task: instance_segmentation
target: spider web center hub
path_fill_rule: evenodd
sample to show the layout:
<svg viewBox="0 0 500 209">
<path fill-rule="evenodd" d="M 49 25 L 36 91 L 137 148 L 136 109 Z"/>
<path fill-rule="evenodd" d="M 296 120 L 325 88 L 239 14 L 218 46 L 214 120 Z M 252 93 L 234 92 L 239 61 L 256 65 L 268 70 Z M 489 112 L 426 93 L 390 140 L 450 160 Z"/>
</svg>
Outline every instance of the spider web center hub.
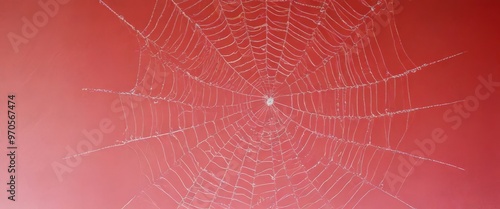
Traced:
<svg viewBox="0 0 500 209">
<path fill-rule="evenodd" d="M 266 100 L 266 105 L 269 106 L 273 105 L 274 103 L 274 98 L 272 97 L 268 97 Z"/>
</svg>

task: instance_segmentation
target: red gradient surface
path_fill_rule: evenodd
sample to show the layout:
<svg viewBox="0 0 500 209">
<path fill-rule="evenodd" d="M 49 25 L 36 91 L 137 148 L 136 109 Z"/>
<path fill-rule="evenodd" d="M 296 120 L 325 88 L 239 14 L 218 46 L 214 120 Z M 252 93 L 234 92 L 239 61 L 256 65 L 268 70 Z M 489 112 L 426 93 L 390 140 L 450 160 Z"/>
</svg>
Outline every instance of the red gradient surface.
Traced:
<svg viewBox="0 0 500 209">
<path fill-rule="evenodd" d="M 402 0 L 392 22 L 379 30 L 356 54 L 348 51 L 356 40 L 356 31 L 348 26 L 363 24 L 353 10 L 375 19 L 387 5 L 385 1 L 372 12 L 363 4 L 352 2 L 329 3 L 324 17 L 320 8 L 310 8 L 299 4 L 322 5 L 315 1 L 295 2 L 288 14 L 289 2 L 245 2 L 246 13 L 241 16 L 239 1 L 169 1 L 155 6 L 155 1 L 110 1 L 103 5 L 96 1 L 71 1 L 61 5 L 57 13 L 16 53 L 7 37 L 10 32 L 22 34 L 23 17 L 30 18 L 41 10 L 38 1 L 1 1 L 0 7 L 0 63 L 0 104 L 5 104 L 9 93 L 16 93 L 18 162 L 16 203 L 7 200 L 8 193 L 0 189 L 0 208 L 174 208 L 300 208 L 497 208 L 500 200 L 498 139 L 500 135 L 498 88 L 491 90 L 488 97 L 478 101 L 478 108 L 461 117 L 461 125 L 442 117 L 455 106 L 470 96 L 476 96 L 476 89 L 482 84 L 478 77 L 500 81 L 499 3 L 463 1 Z M 412 171 L 392 188 L 386 172 L 399 175 L 400 158 L 410 162 L 410 154 L 422 149 L 414 142 L 431 138 L 436 129 L 442 130 L 447 138 L 424 157 L 422 163 L 411 167 Z M 0 184 L 7 188 L 7 157 L 6 120 L 0 120 Z M 290 20 L 294 38 L 279 30 Z M 274 105 L 266 106 L 265 96 L 275 96 Z M 271 29 L 269 33 L 256 30 L 264 24 Z M 0 107 L 0 117 L 7 118 L 5 105 Z M 314 18 L 322 19 L 320 26 L 310 26 Z M 331 57 L 327 67 L 321 67 L 323 60 Z M 88 136 L 103 139 L 93 144 Z M 73 156 L 87 150 L 91 153 Z M 329 35 L 322 43 L 320 36 Z M 463 54 L 434 63 L 459 53 Z"/>
</svg>

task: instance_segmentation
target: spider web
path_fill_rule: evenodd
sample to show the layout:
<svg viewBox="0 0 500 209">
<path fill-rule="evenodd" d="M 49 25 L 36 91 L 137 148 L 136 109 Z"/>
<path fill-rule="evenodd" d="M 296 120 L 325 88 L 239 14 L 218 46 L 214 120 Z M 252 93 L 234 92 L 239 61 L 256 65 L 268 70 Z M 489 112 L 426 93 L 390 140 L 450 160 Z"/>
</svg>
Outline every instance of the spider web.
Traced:
<svg viewBox="0 0 500 209">
<path fill-rule="evenodd" d="M 124 208 L 163 208 L 175 205 L 179 208 L 353 208 L 369 194 L 375 192 L 382 193 L 407 206 L 413 208 L 384 183 L 384 176 L 394 163 L 397 156 L 405 156 L 458 169 L 462 168 L 444 162 L 410 154 L 398 148 L 408 129 L 411 113 L 452 103 L 413 107 L 411 103 L 409 82 L 411 75 L 459 54 L 419 64 L 412 63 L 404 50 L 394 21 L 383 28 L 376 28 L 375 18 L 394 14 L 393 1 L 249 1 L 227 0 L 161 0 L 140 2 L 152 7 L 147 18 L 122 14 L 117 9 L 121 3 L 109 0 L 100 2 L 135 34 L 141 46 L 136 80 L 133 89 L 123 92 L 107 89 L 83 89 L 87 91 L 113 94 L 118 96 L 124 109 L 122 118 L 126 123 L 125 138 L 112 145 L 80 154 L 84 155 L 113 148 L 128 147 L 134 150 L 141 162 L 141 170 L 150 184 L 124 204 Z"/>
</svg>

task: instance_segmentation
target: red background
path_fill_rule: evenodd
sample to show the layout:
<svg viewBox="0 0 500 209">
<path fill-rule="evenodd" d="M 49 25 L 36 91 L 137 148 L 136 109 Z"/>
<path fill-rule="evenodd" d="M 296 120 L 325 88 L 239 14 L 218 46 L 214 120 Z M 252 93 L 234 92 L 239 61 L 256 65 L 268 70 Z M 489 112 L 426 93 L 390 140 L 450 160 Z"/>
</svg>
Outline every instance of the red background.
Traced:
<svg viewBox="0 0 500 209">
<path fill-rule="evenodd" d="M 99 88 L 126 91 L 133 87 L 137 69 L 138 45 L 135 37 L 127 27 L 97 1 L 73 1 L 62 6 L 60 11 L 28 44 L 20 46 L 20 53 L 14 53 L 5 35 L 0 36 L 0 104 L 5 104 L 7 93 L 14 92 L 17 96 L 19 150 L 18 159 L 18 201 L 14 203 L 6 202 L 6 192 L 0 192 L 0 208 L 120 208 L 147 184 L 138 168 L 138 161 L 132 150 L 127 148 L 112 149 L 84 157 L 81 165 L 65 176 L 63 182 L 59 182 L 52 168 L 52 162 L 63 162 L 67 146 L 75 147 L 84 137 L 81 131 L 97 128 L 102 118 L 110 118 L 118 130 L 104 136 L 104 143 L 111 143 L 123 136 L 124 125 L 110 109 L 111 102 L 117 97 L 113 95 L 84 92 L 81 88 Z M 424 63 L 464 51 L 464 55 L 433 66 L 411 76 L 412 96 L 415 106 L 460 100 L 472 94 L 479 82 L 476 78 L 481 75 L 493 74 L 493 80 L 500 81 L 500 53 L 499 4 L 474 1 L 444 1 L 416 0 L 402 2 L 405 10 L 395 18 L 402 42 L 411 59 L 416 63 Z M 424 163 L 407 179 L 398 196 L 417 208 L 498 208 L 500 196 L 498 140 L 500 133 L 499 113 L 500 92 L 495 92 L 488 100 L 481 101 L 479 110 L 473 113 L 458 130 L 452 131 L 441 117 L 447 106 L 417 112 L 413 118 L 404 143 L 400 149 L 410 151 L 414 149 L 413 139 L 428 137 L 435 127 L 443 127 L 450 138 L 446 143 L 438 145 L 431 158 L 463 167 L 465 172 L 430 163 Z M 38 11 L 37 1 L 1 1 L 0 6 L 0 34 L 20 30 L 22 16 L 29 16 Z M 405 208 L 399 202 L 388 196 L 374 193 L 369 195 L 360 203 L 359 208 Z M 0 178 L 3 183 L 6 178 L 6 159 L 2 153 L 0 160 Z M 1 140 L 2 147 L 6 146 L 5 138 Z M 142 8 L 128 8 L 133 12 Z M 5 120 L 0 123 L 5 128 Z M 3 110 L 0 117 L 6 116 Z"/>
</svg>

